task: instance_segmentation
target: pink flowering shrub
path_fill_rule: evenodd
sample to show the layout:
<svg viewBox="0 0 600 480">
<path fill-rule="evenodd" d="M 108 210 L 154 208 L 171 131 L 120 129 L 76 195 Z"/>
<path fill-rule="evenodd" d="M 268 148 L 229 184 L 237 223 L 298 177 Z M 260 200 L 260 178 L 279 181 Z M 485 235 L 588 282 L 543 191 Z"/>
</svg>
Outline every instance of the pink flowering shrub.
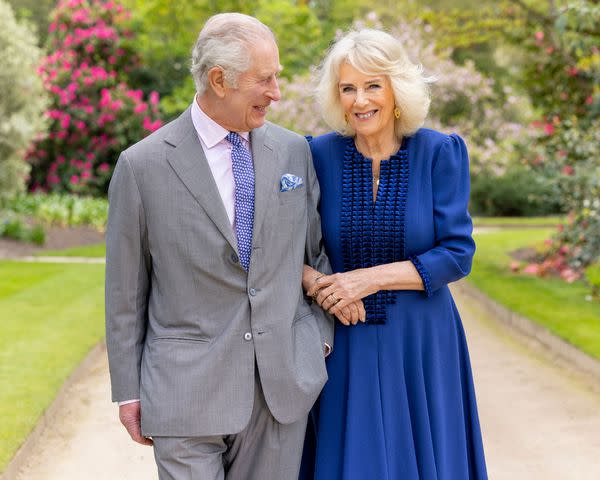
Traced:
<svg viewBox="0 0 600 480">
<path fill-rule="evenodd" d="M 51 53 L 42 60 L 38 72 L 51 98 L 51 105 L 45 114 L 50 123 L 49 133 L 34 143 L 27 156 L 32 166 L 29 186 L 34 190 L 41 190 L 99 195 L 105 192 L 119 152 L 161 126 L 158 109 L 158 95 L 153 92 L 146 100 L 141 90 L 131 89 L 127 82 L 128 76 L 137 66 L 137 59 L 128 41 L 132 34 L 125 29 L 128 13 L 117 2 L 96 0 L 62 0 L 53 13 L 49 31 L 47 50 Z"/>
<path fill-rule="evenodd" d="M 590 0 L 581 0 L 561 7 L 550 5 L 533 18 L 526 9 L 512 9 L 508 14 L 516 20 L 511 36 L 527 54 L 521 70 L 520 80 L 529 93 L 533 104 L 540 116 L 532 125 L 535 130 L 527 159 L 531 166 L 555 179 L 558 195 L 569 214 L 565 225 L 561 225 L 549 243 L 548 250 L 541 263 L 549 265 L 566 281 L 573 281 L 582 277 L 586 267 L 600 261 L 600 110 L 600 48 L 597 35 L 597 26 L 600 21 L 600 9 Z"/>
</svg>

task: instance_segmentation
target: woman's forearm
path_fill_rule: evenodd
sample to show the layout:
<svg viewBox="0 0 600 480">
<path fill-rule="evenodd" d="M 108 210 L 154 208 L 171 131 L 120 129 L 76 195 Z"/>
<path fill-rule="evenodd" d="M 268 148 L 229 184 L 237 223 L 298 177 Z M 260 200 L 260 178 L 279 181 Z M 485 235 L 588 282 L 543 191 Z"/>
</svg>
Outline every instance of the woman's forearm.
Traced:
<svg viewBox="0 0 600 480">
<path fill-rule="evenodd" d="M 423 282 L 421 277 L 411 261 L 401 261 L 372 267 L 369 268 L 369 274 L 372 278 L 377 290 L 424 290 Z"/>
</svg>

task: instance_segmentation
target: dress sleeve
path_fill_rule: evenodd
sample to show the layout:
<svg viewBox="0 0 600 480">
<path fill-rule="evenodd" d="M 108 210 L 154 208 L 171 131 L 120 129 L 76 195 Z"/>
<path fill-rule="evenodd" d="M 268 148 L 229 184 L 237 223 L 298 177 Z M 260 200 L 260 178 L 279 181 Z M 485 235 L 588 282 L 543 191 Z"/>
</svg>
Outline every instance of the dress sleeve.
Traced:
<svg viewBox="0 0 600 480">
<path fill-rule="evenodd" d="M 467 210 L 470 190 L 469 162 L 466 144 L 457 134 L 451 134 L 441 146 L 432 166 L 433 211 L 435 232 L 435 247 L 419 255 L 411 256 L 409 259 L 414 265 L 422 279 L 426 295 L 430 296 L 438 289 L 465 276 L 470 272 L 475 245 L 471 235 L 473 230 L 471 218 Z"/>
</svg>

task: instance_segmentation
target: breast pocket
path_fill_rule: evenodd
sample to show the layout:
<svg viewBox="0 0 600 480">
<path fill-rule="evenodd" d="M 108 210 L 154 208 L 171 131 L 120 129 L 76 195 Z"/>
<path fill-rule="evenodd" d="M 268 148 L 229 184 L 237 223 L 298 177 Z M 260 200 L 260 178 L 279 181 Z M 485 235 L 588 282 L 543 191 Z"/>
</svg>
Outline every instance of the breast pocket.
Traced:
<svg viewBox="0 0 600 480">
<path fill-rule="evenodd" d="M 282 192 L 279 192 L 278 196 L 281 204 L 295 204 L 293 203 L 303 204 L 306 200 L 306 190 L 304 186 L 291 190 L 286 191 Z"/>
</svg>

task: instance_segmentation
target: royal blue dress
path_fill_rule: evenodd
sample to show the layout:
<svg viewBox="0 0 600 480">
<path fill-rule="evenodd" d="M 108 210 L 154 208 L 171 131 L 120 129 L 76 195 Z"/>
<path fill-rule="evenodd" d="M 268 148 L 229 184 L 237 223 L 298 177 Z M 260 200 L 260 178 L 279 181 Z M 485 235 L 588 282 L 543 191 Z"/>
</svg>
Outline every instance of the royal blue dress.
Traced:
<svg viewBox="0 0 600 480">
<path fill-rule="evenodd" d="M 471 235 L 472 223 L 467 210 L 469 191 L 468 154 L 463 140 L 457 135 L 448 136 L 428 129 L 422 129 L 405 139 L 398 153 L 381 164 L 377 200 L 373 203 L 371 162 L 357 151 L 351 138 L 332 133 L 312 139 L 310 143 L 321 191 L 320 210 L 324 242 L 334 273 L 403 260 L 412 261 L 423 280 L 425 291 L 383 291 L 364 299 L 367 312 L 367 323 L 347 327 L 336 321 L 334 348 L 327 360 L 329 379 L 313 411 L 307 434 L 301 477 L 307 480 L 462 480 L 487 478 L 485 462 L 468 351 L 461 320 L 447 285 L 469 273 L 475 248 Z"/>
</svg>

